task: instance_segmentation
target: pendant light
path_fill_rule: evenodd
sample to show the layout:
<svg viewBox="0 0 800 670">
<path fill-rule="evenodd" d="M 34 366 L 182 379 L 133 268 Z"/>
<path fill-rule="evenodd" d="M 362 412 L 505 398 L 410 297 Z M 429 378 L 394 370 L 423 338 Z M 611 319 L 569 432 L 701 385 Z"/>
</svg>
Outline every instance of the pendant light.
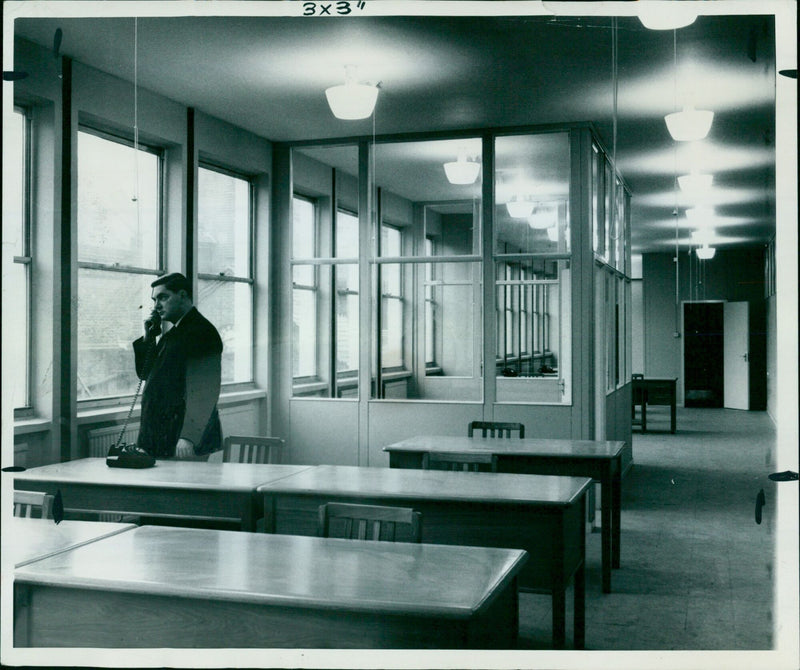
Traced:
<svg viewBox="0 0 800 670">
<path fill-rule="evenodd" d="M 653 30 L 671 30 L 685 27 L 694 23 L 697 17 L 697 12 L 686 2 L 662 2 L 650 0 L 639 0 L 637 4 L 640 22 L 647 28 Z"/>
<path fill-rule="evenodd" d="M 474 183 L 478 176 L 480 169 L 480 163 L 474 161 L 468 160 L 466 147 L 460 147 L 458 153 L 458 157 L 456 161 L 449 162 L 442 164 L 448 180 L 451 184 L 458 185 L 466 185 Z"/>
<path fill-rule="evenodd" d="M 693 171 L 688 174 L 679 176 L 678 183 L 681 190 L 688 195 L 692 196 L 696 196 L 705 192 L 711 187 L 713 180 L 713 175 L 709 174 L 700 173 Z"/>
<path fill-rule="evenodd" d="M 685 105 L 682 111 L 670 113 L 665 116 L 665 121 L 669 132 L 673 139 L 677 141 L 697 141 L 706 137 L 710 129 L 714 115 L 714 111 L 704 110 L 697 110 L 691 105 Z"/>
<path fill-rule="evenodd" d="M 326 89 L 325 93 L 332 112 L 337 118 L 344 120 L 357 120 L 369 117 L 373 111 L 378 97 L 378 86 L 358 83 L 356 76 L 356 65 L 346 65 L 345 70 L 345 83 Z"/>
<path fill-rule="evenodd" d="M 524 197 L 518 194 L 511 200 L 506 203 L 507 210 L 510 216 L 514 218 L 526 218 L 533 212 L 533 202 L 529 200 L 524 199 Z"/>
<path fill-rule="evenodd" d="M 716 251 L 714 247 L 711 247 L 706 244 L 696 248 L 695 252 L 698 258 L 702 260 L 711 260 L 715 255 Z"/>
</svg>

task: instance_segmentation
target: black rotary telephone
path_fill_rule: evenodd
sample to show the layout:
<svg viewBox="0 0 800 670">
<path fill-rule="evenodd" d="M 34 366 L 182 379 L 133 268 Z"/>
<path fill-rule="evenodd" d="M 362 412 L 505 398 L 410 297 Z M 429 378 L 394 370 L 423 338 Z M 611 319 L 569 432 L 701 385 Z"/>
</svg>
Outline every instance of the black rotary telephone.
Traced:
<svg viewBox="0 0 800 670">
<path fill-rule="evenodd" d="M 155 465 L 155 458 L 146 451 L 134 444 L 122 444 L 122 440 L 140 392 L 143 380 L 140 379 L 133 399 L 119 436 L 115 444 L 110 447 L 106 457 L 106 463 L 108 467 L 131 468 L 147 468 Z M 148 350 L 145 365 L 146 370 L 156 350 L 154 338 L 161 333 L 161 317 L 154 309 L 145 323 L 148 335 L 153 337 Z"/>
</svg>

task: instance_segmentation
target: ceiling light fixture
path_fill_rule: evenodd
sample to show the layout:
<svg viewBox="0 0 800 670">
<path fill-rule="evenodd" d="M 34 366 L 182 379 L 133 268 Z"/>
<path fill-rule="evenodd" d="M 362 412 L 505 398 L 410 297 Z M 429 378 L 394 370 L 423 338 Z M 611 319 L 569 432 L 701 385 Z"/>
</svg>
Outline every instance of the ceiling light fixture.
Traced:
<svg viewBox="0 0 800 670">
<path fill-rule="evenodd" d="M 525 200 L 522 196 L 516 195 L 513 199 L 507 202 L 506 205 L 509 215 L 514 218 L 525 218 L 531 215 L 533 208 L 533 202 L 529 200 Z"/>
<path fill-rule="evenodd" d="M 556 226 L 558 222 L 558 212 L 557 208 L 551 205 L 539 205 L 536 209 L 528 218 L 528 223 L 531 228 L 543 230 Z"/>
<path fill-rule="evenodd" d="M 715 255 L 716 249 L 705 244 L 695 249 L 695 252 L 698 258 L 702 260 L 711 260 Z"/>
<path fill-rule="evenodd" d="M 448 181 L 452 184 L 457 185 L 466 185 L 474 183 L 478 176 L 480 169 L 480 163 L 467 159 L 467 151 L 465 147 L 461 147 L 458 152 L 458 160 L 445 163 L 443 165 Z"/>
<path fill-rule="evenodd" d="M 701 228 L 692 232 L 691 235 L 693 243 L 698 246 L 707 245 L 711 244 L 715 235 L 714 229 L 709 227 Z"/>
<path fill-rule="evenodd" d="M 686 217 L 688 220 L 696 225 L 707 225 L 709 221 L 713 219 L 715 213 L 713 207 L 702 205 L 697 206 L 686 209 Z"/>
<path fill-rule="evenodd" d="M 653 30 L 670 30 L 685 27 L 695 22 L 698 13 L 686 3 L 664 2 L 649 0 L 638 0 L 638 15 L 641 22 L 646 28 Z"/>
<path fill-rule="evenodd" d="M 665 121 L 669 132 L 673 139 L 677 141 L 696 141 L 705 138 L 709 131 L 713 120 L 714 115 L 713 111 L 695 109 L 690 105 L 685 105 L 682 111 L 670 113 L 665 116 Z"/>
<path fill-rule="evenodd" d="M 681 190 L 685 193 L 695 195 L 706 191 L 711 187 L 713 180 L 713 174 L 698 173 L 693 171 L 689 174 L 678 176 L 678 183 Z"/>
<path fill-rule="evenodd" d="M 372 114 L 377 100 L 378 92 L 378 86 L 358 83 L 356 76 L 356 66 L 348 64 L 345 68 L 345 83 L 326 89 L 325 93 L 332 112 L 337 118 L 344 120 L 355 120 L 367 118 Z"/>
</svg>

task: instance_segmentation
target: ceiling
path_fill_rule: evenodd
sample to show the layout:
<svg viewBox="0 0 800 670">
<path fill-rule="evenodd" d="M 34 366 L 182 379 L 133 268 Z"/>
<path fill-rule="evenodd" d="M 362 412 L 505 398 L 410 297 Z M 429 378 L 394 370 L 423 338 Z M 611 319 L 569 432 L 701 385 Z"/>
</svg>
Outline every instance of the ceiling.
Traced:
<svg viewBox="0 0 800 670">
<path fill-rule="evenodd" d="M 765 244 L 775 231 L 775 45 L 773 16 L 700 16 L 694 24 L 676 31 L 650 31 L 631 15 L 614 19 L 607 16 L 398 16 L 308 17 L 296 16 L 205 16 L 141 17 L 138 21 L 138 85 L 278 142 L 443 130 L 460 130 L 592 121 L 631 190 L 632 252 L 674 251 L 677 222 L 681 246 L 689 246 L 692 228 L 682 212 L 689 203 L 675 187 L 675 177 L 694 168 L 714 174 L 714 186 L 703 197 L 714 209 L 715 246 L 722 248 Z M 52 50 L 55 29 L 62 28 L 61 54 L 132 82 L 134 77 L 134 23 L 131 17 L 87 18 L 19 18 L 14 33 Z M 346 64 L 357 64 L 360 80 L 381 84 L 374 120 L 340 121 L 329 112 L 323 90 L 342 81 Z M 698 143 L 675 143 L 668 134 L 663 117 L 688 101 L 716 113 L 709 137 Z M 616 69 L 612 53 L 616 33 Z"/>
</svg>

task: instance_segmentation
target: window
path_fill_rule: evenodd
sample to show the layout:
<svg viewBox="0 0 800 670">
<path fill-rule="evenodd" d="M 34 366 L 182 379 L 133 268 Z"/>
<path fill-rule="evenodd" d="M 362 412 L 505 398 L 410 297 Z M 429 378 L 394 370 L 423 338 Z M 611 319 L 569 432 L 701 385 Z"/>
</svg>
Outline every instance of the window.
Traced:
<svg viewBox="0 0 800 670">
<path fill-rule="evenodd" d="M 210 166 L 200 166 L 198 173 L 198 295 L 195 302 L 201 312 L 215 325 L 223 341 L 222 368 L 222 383 L 239 383 L 253 381 L 253 305 L 252 238 L 252 186 L 247 178 Z"/>
<path fill-rule="evenodd" d="M 77 161 L 78 165 L 77 196 L 78 309 L 77 330 L 78 352 L 78 400 L 86 400 L 132 394 L 137 386 L 131 343 L 142 334 L 142 324 L 151 308 L 151 282 L 162 272 L 161 223 L 162 162 L 159 150 L 141 145 L 137 148 L 128 140 L 81 127 L 78 133 Z"/>
<path fill-rule="evenodd" d="M 317 376 L 317 268 L 312 265 L 294 265 L 293 270 L 293 328 L 292 332 L 293 348 L 293 375 L 295 379 L 305 377 L 309 378 Z M 293 258 L 314 258 L 316 250 L 316 214 L 313 202 L 296 196 L 293 201 L 293 235 L 292 242 Z"/>
<path fill-rule="evenodd" d="M 426 325 L 425 334 L 425 360 L 426 368 L 432 368 L 436 367 L 436 357 L 435 353 L 436 331 L 435 327 L 436 321 L 435 316 L 436 304 L 434 298 L 434 291 L 435 279 L 434 272 L 436 265 L 427 262 L 424 266 L 424 298 L 425 304 L 424 317 L 424 321 Z M 425 241 L 425 256 L 431 256 L 435 255 L 434 241 L 431 237 L 427 237 Z"/>
<path fill-rule="evenodd" d="M 403 344 L 404 340 L 403 333 L 404 324 L 403 319 L 403 266 L 399 264 L 385 264 L 380 267 L 381 275 L 381 297 L 382 301 L 381 318 L 381 342 L 382 364 L 383 369 L 404 368 Z M 402 253 L 402 234 L 399 228 L 383 224 L 381 228 L 382 234 L 381 252 L 383 256 L 392 257 L 399 257 Z"/>
<path fill-rule="evenodd" d="M 15 366 L 5 373 L 10 375 L 4 381 L 4 393 L 10 390 L 15 410 L 29 407 L 31 403 L 29 386 L 30 372 L 31 263 L 32 255 L 30 244 L 30 173 L 31 165 L 30 142 L 30 117 L 25 109 L 16 106 L 11 120 L 13 125 L 5 130 L 3 150 L 11 155 L 18 168 L 4 174 L 4 184 L 11 196 L 9 209 L 13 217 L 14 231 L 13 265 L 10 270 L 10 285 L 14 287 L 13 299 L 16 334 L 12 340 L 3 344 L 11 350 L 9 358 Z"/>
<path fill-rule="evenodd" d="M 497 196 L 494 212 L 494 242 L 497 350 L 497 401 L 502 402 L 532 402 L 571 403 L 570 380 L 571 376 L 570 236 L 569 194 L 570 186 L 569 134 L 561 132 L 497 137 L 495 141 L 495 188 Z"/>
<path fill-rule="evenodd" d="M 336 287 L 336 372 L 355 376 L 358 370 L 360 346 L 358 340 L 359 297 L 358 284 L 358 266 L 357 262 L 335 264 Z M 340 259 L 358 259 L 358 217 L 350 212 L 338 209 L 336 223 L 336 257 Z"/>
</svg>

